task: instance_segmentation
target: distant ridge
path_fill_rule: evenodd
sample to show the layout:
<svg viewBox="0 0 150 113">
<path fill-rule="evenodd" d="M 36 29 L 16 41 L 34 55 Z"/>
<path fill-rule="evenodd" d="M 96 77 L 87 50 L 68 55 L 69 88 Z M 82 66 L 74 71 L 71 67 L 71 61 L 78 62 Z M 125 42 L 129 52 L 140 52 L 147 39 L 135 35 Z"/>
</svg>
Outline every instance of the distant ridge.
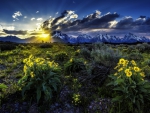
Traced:
<svg viewBox="0 0 150 113">
<path fill-rule="evenodd" d="M 97 42 L 110 43 L 139 43 L 137 42 L 141 43 L 145 43 L 143 42 L 149 43 L 150 41 L 150 39 L 143 36 L 139 37 L 141 36 L 137 36 L 131 33 L 126 34 L 123 38 L 120 38 L 116 36 L 112 36 L 107 34 L 103 35 L 104 34 L 97 34 L 96 36 L 92 37 L 88 35 L 84 34 L 80 35 L 79 36 L 75 38 L 73 37 L 69 37 L 68 35 L 64 34 L 63 34 L 59 31 L 55 31 L 55 33 L 53 33 L 53 37 L 55 40 L 56 36 L 58 39 L 58 37 L 64 41 L 64 42 L 69 43 L 93 43 Z"/>
<path fill-rule="evenodd" d="M 52 40 L 48 42 L 52 42 L 69 43 L 73 43 L 71 44 L 80 43 L 94 43 L 98 42 L 109 43 L 117 43 L 115 44 L 124 43 L 142 43 L 147 42 L 145 43 L 150 43 L 150 39 L 143 36 L 137 36 L 132 33 L 130 33 L 126 34 L 123 38 L 120 38 L 116 36 L 112 36 L 107 34 L 103 35 L 105 34 L 97 34 L 96 36 L 92 37 L 86 34 L 82 34 L 78 36 L 75 38 L 71 36 L 69 36 L 66 34 L 64 34 L 60 31 L 55 31 L 51 33 L 52 37 Z M 8 36 L 4 37 L 0 37 L 0 41 L 4 41 L 5 42 L 7 41 L 19 43 L 37 43 L 42 42 L 42 39 L 41 38 L 33 37 L 28 38 L 24 39 L 21 39 L 15 36 Z"/>
</svg>

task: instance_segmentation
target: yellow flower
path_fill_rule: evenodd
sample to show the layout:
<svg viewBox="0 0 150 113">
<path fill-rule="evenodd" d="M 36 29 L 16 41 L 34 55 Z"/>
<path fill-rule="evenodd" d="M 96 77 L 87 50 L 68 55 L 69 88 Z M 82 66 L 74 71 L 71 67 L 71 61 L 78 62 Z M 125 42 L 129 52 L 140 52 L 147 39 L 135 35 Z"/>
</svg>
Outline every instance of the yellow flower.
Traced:
<svg viewBox="0 0 150 113">
<path fill-rule="evenodd" d="M 113 69 L 116 69 L 120 66 L 117 66 Z"/>
<path fill-rule="evenodd" d="M 132 65 L 136 66 L 136 62 L 133 60 L 131 61 Z"/>
<path fill-rule="evenodd" d="M 142 72 L 139 74 L 143 77 L 145 77 L 145 76 L 144 72 Z"/>
<path fill-rule="evenodd" d="M 25 59 L 24 58 L 23 63 L 26 63 L 27 61 L 27 59 Z"/>
<path fill-rule="evenodd" d="M 126 75 L 127 77 L 131 77 L 132 73 L 131 71 L 127 72 Z"/>
<path fill-rule="evenodd" d="M 30 62 L 29 65 L 31 68 L 33 66 L 33 62 Z"/>
<path fill-rule="evenodd" d="M 127 66 L 129 61 L 127 60 L 125 60 L 123 66 Z"/>
<path fill-rule="evenodd" d="M 71 62 L 74 60 L 71 58 L 70 61 Z"/>
<path fill-rule="evenodd" d="M 25 73 L 27 69 L 27 66 L 25 65 L 23 70 L 24 70 Z"/>
<path fill-rule="evenodd" d="M 80 49 L 78 49 L 77 51 L 79 54 L 80 50 Z"/>
<path fill-rule="evenodd" d="M 116 76 L 119 74 L 117 73 L 113 74 Z"/>
<path fill-rule="evenodd" d="M 34 77 L 34 73 L 32 71 L 30 74 L 32 78 Z"/>
<path fill-rule="evenodd" d="M 119 61 L 119 64 L 124 64 L 125 62 L 125 61 L 122 57 Z"/>
<path fill-rule="evenodd" d="M 119 72 L 123 70 L 123 68 L 121 68 L 117 71 Z"/>
<path fill-rule="evenodd" d="M 134 67 L 134 71 L 137 72 L 141 71 L 140 70 L 140 68 L 138 67 Z"/>
<path fill-rule="evenodd" d="M 126 73 L 130 72 L 130 70 L 128 69 L 126 69 L 125 72 Z"/>
</svg>

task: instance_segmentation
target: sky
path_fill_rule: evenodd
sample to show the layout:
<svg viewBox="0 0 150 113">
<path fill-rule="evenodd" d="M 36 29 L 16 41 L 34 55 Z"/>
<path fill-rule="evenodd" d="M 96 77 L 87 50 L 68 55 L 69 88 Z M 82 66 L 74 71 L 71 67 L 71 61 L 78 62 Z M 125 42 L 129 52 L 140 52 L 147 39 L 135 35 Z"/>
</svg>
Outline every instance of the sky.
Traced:
<svg viewBox="0 0 150 113">
<path fill-rule="evenodd" d="M 150 37 L 150 12 L 149 14 L 150 9 L 149 4 L 150 4 L 150 0 L 0 0 L 0 36 L 15 35 L 21 38 L 27 38 L 32 36 L 36 36 L 42 33 L 46 33 L 50 32 L 57 30 L 62 31 L 62 32 L 75 37 L 81 34 L 88 34 L 93 36 L 99 33 L 106 34 L 106 33 L 112 35 L 122 36 L 129 32 L 148 37 Z"/>
</svg>

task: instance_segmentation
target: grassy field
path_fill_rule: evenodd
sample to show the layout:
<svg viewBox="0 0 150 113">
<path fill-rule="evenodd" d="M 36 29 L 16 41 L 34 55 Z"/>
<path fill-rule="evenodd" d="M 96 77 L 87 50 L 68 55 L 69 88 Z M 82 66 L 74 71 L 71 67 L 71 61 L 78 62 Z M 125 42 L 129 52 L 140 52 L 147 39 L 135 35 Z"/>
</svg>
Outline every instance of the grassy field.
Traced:
<svg viewBox="0 0 150 113">
<path fill-rule="evenodd" d="M 123 44 L 117 45 L 105 44 L 101 43 L 89 44 L 84 44 L 72 45 L 57 43 L 24 44 L 5 43 L 1 42 L 0 45 L 0 113 L 149 113 L 150 111 L 150 64 L 150 45 L 146 43 L 141 44 L 129 45 Z"/>
</svg>

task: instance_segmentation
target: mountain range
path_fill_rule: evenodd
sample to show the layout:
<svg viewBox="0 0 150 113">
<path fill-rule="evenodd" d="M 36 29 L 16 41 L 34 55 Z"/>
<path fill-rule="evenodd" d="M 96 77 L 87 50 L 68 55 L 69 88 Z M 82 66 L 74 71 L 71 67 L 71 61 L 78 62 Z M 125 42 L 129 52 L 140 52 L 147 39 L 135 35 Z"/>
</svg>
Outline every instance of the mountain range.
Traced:
<svg viewBox="0 0 150 113">
<path fill-rule="evenodd" d="M 41 38 L 35 37 L 34 36 L 29 38 L 24 39 L 20 39 L 20 38 L 16 36 L 12 36 L 10 35 L 11 36 L 1 37 L 0 36 L 0 41 L 6 42 L 10 42 L 23 43 L 35 43 L 42 42 L 42 39 Z"/>
<path fill-rule="evenodd" d="M 142 43 L 146 42 L 146 43 L 150 42 L 150 39 L 143 36 L 137 36 L 132 33 L 129 33 L 127 34 L 122 38 L 116 36 L 112 36 L 107 34 L 103 35 L 105 34 L 97 34 L 96 36 L 92 37 L 88 35 L 84 34 L 80 35 L 79 36 L 75 38 L 62 33 L 59 31 L 54 31 L 56 32 L 52 34 L 52 36 L 55 40 L 55 38 L 59 38 L 65 42 L 68 43 L 93 43 L 97 42 L 110 43 Z"/>
<path fill-rule="evenodd" d="M 69 36 L 66 34 L 61 33 L 61 31 L 55 31 L 51 34 L 52 36 L 52 38 L 51 42 L 55 42 L 70 43 L 93 43 L 97 42 L 110 43 L 139 43 L 137 42 L 142 43 L 146 42 L 146 43 L 150 42 L 150 39 L 143 36 L 144 37 L 133 35 L 135 34 L 130 33 L 126 34 L 123 38 L 118 38 L 120 37 L 112 36 L 107 34 L 103 35 L 105 34 L 97 34 L 96 36 L 92 37 L 86 34 L 82 34 L 75 38 L 76 37 Z M 5 42 L 7 41 L 19 43 L 33 43 L 42 42 L 42 39 L 41 38 L 33 37 L 28 38 L 24 39 L 21 39 L 15 36 L 9 36 L 5 37 L 0 37 L 0 41 L 4 41 Z"/>
</svg>

